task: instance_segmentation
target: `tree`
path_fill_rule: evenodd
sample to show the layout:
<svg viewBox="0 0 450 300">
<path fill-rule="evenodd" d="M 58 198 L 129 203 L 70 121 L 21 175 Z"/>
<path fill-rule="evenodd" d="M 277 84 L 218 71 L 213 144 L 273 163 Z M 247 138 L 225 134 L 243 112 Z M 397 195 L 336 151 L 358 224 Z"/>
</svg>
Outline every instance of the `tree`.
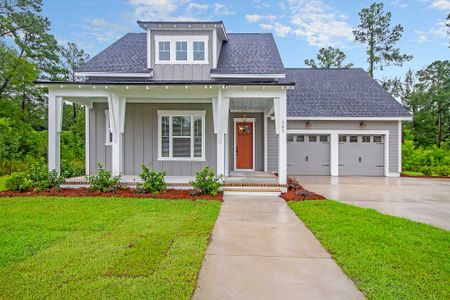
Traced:
<svg viewBox="0 0 450 300">
<path fill-rule="evenodd" d="M 400 25 L 395 25 L 391 30 L 391 13 L 383 10 L 384 6 L 383 3 L 374 3 L 368 8 L 364 8 L 359 13 L 360 19 L 360 23 L 357 28 L 353 32 L 356 42 L 366 45 L 366 50 L 368 57 L 369 69 L 368 71 L 371 77 L 374 77 L 374 70 L 378 67 L 382 70 L 384 66 L 394 65 L 398 66 L 402 66 L 403 63 L 412 59 L 412 55 L 401 54 L 400 49 L 395 47 L 395 45 L 400 39 L 404 28 Z"/>
<path fill-rule="evenodd" d="M 346 55 L 342 50 L 331 47 L 326 48 L 321 48 L 316 56 L 317 62 L 313 59 L 307 59 L 303 62 L 312 68 L 350 68 L 354 64 L 350 63 L 343 65 L 344 60 L 346 59 Z"/>
<path fill-rule="evenodd" d="M 11 127 L 8 120 L 4 118 L 0 118 L 0 161 L 3 166 L 7 166 L 9 174 L 13 173 L 12 172 L 12 164 L 14 160 L 18 158 L 19 154 L 20 140 L 20 135 L 18 131 Z"/>
<path fill-rule="evenodd" d="M 65 72 L 65 79 L 71 81 L 76 81 L 75 71 L 86 62 L 89 58 L 89 56 L 84 50 L 79 48 L 75 43 L 68 42 L 65 46 L 61 46 L 60 49 L 62 57 L 62 62 Z M 76 120 L 77 116 L 77 107 L 76 103 L 72 103 L 73 119 Z"/>
</svg>

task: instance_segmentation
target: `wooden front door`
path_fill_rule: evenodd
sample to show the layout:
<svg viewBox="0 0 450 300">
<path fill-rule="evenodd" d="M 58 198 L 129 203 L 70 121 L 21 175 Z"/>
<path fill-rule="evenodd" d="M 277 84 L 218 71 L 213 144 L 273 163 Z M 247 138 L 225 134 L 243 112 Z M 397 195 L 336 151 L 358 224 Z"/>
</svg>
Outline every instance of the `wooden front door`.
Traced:
<svg viewBox="0 0 450 300">
<path fill-rule="evenodd" d="M 253 162 L 253 122 L 237 122 L 235 130 L 236 138 L 235 152 L 236 164 L 236 169 L 254 169 Z"/>
</svg>

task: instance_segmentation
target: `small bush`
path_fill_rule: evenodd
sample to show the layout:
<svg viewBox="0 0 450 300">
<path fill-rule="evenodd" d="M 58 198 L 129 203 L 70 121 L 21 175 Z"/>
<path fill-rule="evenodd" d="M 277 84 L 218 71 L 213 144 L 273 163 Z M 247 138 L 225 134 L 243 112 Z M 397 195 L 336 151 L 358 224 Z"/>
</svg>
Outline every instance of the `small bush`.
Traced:
<svg viewBox="0 0 450 300">
<path fill-rule="evenodd" d="M 64 176 L 59 176 L 56 170 L 49 171 L 46 164 L 42 161 L 37 161 L 39 162 L 32 163 L 29 170 L 28 177 L 31 181 L 35 191 L 42 191 L 48 189 L 55 188 L 59 188 L 61 184 L 65 182 Z"/>
<path fill-rule="evenodd" d="M 204 194 L 209 194 L 215 196 L 220 192 L 220 188 L 223 184 L 223 175 L 216 176 L 213 170 L 206 166 L 196 174 L 195 180 L 191 182 L 191 185 L 197 190 Z"/>
<path fill-rule="evenodd" d="M 120 186 L 120 180 L 121 176 L 111 176 L 111 172 L 107 170 L 103 169 L 102 163 L 98 163 L 98 171 L 96 175 L 87 176 L 86 178 L 90 181 L 90 188 L 95 191 L 105 192 L 109 192 L 117 190 Z"/>
<path fill-rule="evenodd" d="M 435 145 L 427 147 L 416 147 L 413 141 L 407 140 L 403 143 L 402 154 L 403 170 L 421 173 L 430 176 L 450 176 L 450 145 L 447 143 L 443 143 L 440 148 Z"/>
<path fill-rule="evenodd" d="M 138 190 L 139 192 L 156 194 L 157 193 L 164 191 L 167 187 L 167 185 L 164 178 L 166 174 L 166 172 L 157 172 L 153 170 L 151 170 L 143 164 L 142 165 L 142 171 L 140 175 L 140 176 L 143 181 Z"/>
<path fill-rule="evenodd" d="M 75 160 L 76 161 L 65 160 L 65 159 L 61 161 L 61 173 L 65 178 L 81 176 L 85 174 L 85 166 L 83 161 L 79 161 Z"/>
<path fill-rule="evenodd" d="M 23 172 L 15 172 L 6 180 L 5 187 L 7 190 L 16 191 L 22 192 L 27 190 L 32 187 L 32 181 L 28 178 L 27 173 Z"/>
</svg>

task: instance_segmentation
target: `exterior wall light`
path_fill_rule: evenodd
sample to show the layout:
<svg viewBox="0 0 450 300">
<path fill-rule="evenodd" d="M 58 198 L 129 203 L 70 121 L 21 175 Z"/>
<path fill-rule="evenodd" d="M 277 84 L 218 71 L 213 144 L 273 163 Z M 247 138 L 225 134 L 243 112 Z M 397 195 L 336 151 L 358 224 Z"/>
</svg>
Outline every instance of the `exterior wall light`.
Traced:
<svg viewBox="0 0 450 300">
<path fill-rule="evenodd" d="M 305 123 L 305 127 L 307 128 L 310 128 L 312 125 L 310 121 L 309 120 Z"/>
<path fill-rule="evenodd" d="M 368 125 L 364 122 L 366 121 L 361 121 L 359 125 L 361 128 L 364 128 Z"/>
</svg>

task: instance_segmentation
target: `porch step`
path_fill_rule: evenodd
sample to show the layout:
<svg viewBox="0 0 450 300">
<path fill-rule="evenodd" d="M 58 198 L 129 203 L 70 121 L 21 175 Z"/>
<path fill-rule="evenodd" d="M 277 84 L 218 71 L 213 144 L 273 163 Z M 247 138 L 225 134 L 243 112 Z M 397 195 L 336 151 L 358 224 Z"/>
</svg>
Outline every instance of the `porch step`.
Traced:
<svg viewBox="0 0 450 300">
<path fill-rule="evenodd" d="M 247 196 L 279 196 L 282 192 L 280 188 L 278 187 L 224 187 L 223 190 L 224 195 Z"/>
</svg>

